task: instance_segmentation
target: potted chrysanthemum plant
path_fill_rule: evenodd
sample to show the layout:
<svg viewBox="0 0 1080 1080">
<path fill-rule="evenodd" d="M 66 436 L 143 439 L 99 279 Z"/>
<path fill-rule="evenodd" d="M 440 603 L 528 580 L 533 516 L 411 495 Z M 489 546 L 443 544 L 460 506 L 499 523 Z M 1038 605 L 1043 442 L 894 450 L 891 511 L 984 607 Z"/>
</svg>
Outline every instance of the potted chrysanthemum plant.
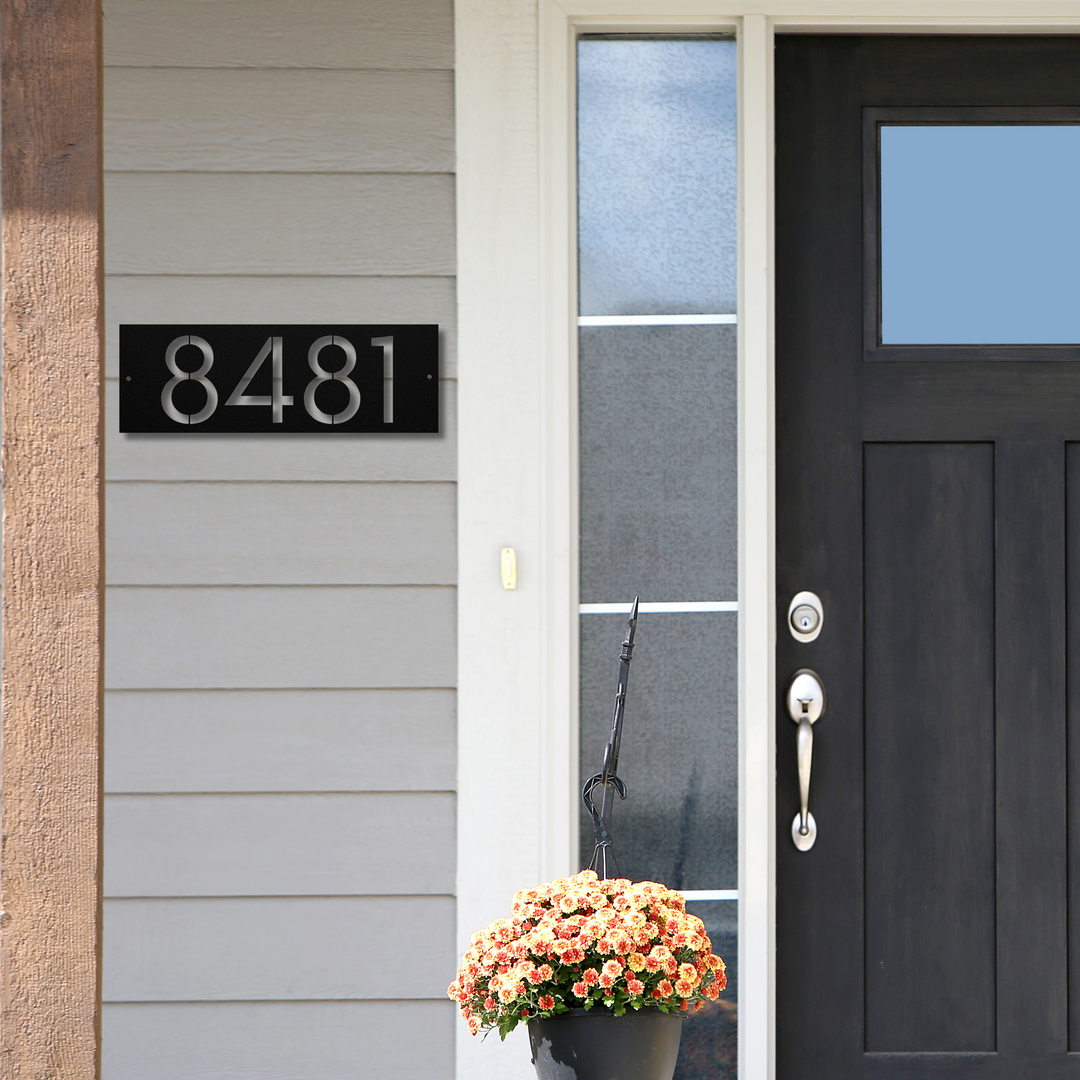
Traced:
<svg viewBox="0 0 1080 1080">
<path fill-rule="evenodd" d="M 573 1075 L 582 1080 L 615 1074 L 630 1080 L 671 1080 L 677 1058 L 683 1014 L 717 998 L 726 985 L 725 963 L 715 955 L 701 919 L 687 913 L 682 895 L 658 883 L 600 878 L 591 869 L 516 894 L 510 919 L 500 919 L 474 935 L 448 995 L 458 1003 L 471 1033 L 498 1031 L 502 1039 L 521 1022 L 527 1022 L 539 1080 Z"/>
</svg>

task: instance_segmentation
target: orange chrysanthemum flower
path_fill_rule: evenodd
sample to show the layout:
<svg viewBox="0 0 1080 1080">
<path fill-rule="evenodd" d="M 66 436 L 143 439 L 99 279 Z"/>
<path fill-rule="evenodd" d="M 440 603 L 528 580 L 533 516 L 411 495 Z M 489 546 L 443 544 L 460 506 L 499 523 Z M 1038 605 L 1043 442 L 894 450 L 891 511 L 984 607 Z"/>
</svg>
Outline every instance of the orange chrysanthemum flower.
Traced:
<svg viewBox="0 0 1080 1080">
<path fill-rule="evenodd" d="M 681 963 L 678 968 L 680 978 L 690 983 L 691 986 L 696 986 L 700 981 L 700 976 L 695 965 L 690 963 Z"/>
</svg>

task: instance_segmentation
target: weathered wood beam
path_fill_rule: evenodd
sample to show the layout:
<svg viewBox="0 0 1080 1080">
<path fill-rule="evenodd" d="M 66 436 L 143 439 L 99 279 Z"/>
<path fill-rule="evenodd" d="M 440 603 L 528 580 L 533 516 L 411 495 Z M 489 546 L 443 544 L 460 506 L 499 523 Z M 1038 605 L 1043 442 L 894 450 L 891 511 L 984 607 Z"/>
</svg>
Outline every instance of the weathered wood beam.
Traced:
<svg viewBox="0 0 1080 1080">
<path fill-rule="evenodd" d="M 4 0 L 0 5 L 0 74 L 2 105 L 3 319 L 2 788 L 0 883 L 2 890 L 2 1030 L 0 1076 L 22 1080 L 92 1080 L 100 1073 L 101 747 L 103 612 L 102 499 L 103 276 L 101 138 L 101 0 Z"/>
</svg>

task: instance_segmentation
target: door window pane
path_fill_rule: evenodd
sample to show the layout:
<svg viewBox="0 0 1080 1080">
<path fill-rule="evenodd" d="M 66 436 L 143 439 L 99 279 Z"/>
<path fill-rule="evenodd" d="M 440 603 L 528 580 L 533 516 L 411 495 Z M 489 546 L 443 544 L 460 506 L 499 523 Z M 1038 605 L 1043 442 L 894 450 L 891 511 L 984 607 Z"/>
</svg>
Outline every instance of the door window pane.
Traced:
<svg viewBox="0 0 1080 1080">
<path fill-rule="evenodd" d="M 1080 125 L 900 125 L 882 124 L 880 133 L 882 344 L 1080 344 Z"/>
</svg>

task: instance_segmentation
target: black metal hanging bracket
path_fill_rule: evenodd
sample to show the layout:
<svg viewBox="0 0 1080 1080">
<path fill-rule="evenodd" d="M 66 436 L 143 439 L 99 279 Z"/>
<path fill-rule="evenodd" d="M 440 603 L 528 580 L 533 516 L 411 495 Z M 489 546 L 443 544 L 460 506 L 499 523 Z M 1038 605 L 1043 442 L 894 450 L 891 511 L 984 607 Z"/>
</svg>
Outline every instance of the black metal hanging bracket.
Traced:
<svg viewBox="0 0 1080 1080">
<path fill-rule="evenodd" d="M 605 751 L 602 772 L 591 777 L 583 785 L 582 800 L 592 819 L 595 833 L 595 847 L 590 866 L 601 879 L 608 879 L 608 858 L 621 876 L 614 854 L 610 827 L 615 793 L 624 801 L 628 793 L 625 784 L 617 775 L 628 674 L 633 651 L 639 603 L 639 598 L 635 597 L 629 619 L 625 638 L 622 644 L 618 682 L 611 730 Z M 603 789 L 600 809 L 593 800 L 593 791 L 599 786 Z"/>
</svg>

